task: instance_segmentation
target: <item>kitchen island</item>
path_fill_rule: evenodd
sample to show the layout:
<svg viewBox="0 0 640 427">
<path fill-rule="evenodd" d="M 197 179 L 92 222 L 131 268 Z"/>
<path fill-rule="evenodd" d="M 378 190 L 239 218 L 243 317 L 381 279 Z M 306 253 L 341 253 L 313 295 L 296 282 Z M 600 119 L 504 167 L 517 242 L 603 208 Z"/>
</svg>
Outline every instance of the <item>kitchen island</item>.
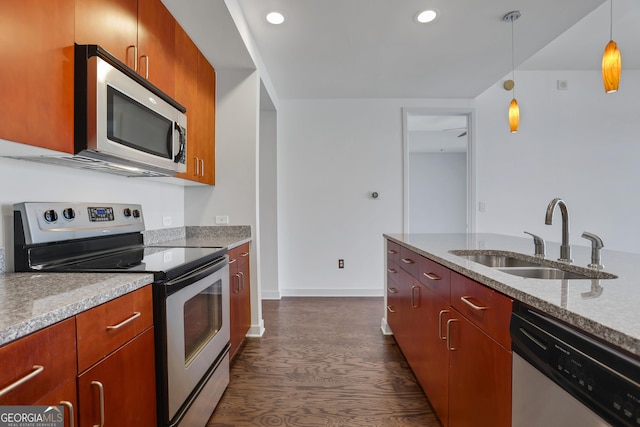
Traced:
<svg viewBox="0 0 640 427">
<path fill-rule="evenodd" d="M 535 308 L 569 324 L 603 341 L 640 357 L 640 311 L 637 306 L 640 299 L 640 255 L 602 249 L 602 262 L 605 266 L 604 271 L 619 276 L 614 279 L 555 280 L 526 278 L 515 276 L 450 253 L 453 250 L 488 250 L 507 251 L 531 255 L 535 253 L 532 239 L 494 234 L 385 234 L 384 237 L 458 273 L 516 300 Z M 591 247 L 573 246 L 573 265 L 586 267 L 591 261 Z M 554 260 L 559 257 L 559 243 L 547 242 L 547 259 Z"/>
</svg>

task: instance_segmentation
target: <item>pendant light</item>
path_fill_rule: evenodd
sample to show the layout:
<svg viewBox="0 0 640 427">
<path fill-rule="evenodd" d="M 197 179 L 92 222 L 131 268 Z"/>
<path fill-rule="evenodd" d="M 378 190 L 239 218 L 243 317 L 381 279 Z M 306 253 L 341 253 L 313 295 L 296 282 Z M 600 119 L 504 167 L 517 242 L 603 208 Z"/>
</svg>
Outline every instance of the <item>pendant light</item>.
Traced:
<svg viewBox="0 0 640 427">
<path fill-rule="evenodd" d="M 611 6 L 610 17 L 610 41 L 605 48 L 602 60 L 602 74 L 605 91 L 607 93 L 612 93 L 618 91 L 621 73 L 621 56 L 616 43 L 613 39 L 612 34 L 613 21 L 612 0 L 610 2 Z"/>
<path fill-rule="evenodd" d="M 520 116 L 518 103 L 515 97 L 515 77 L 514 32 L 513 22 L 521 17 L 521 13 L 518 11 L 512 11 L 503 16 L 503 21 L 507 22 L 511 22 L 512 48 L 511 54 L 512 58 L 512 80 L 513 84 L 512 88 L 513 92 L 513 100 L 510 102 L 508 115 L 509 119 L 509 124 L 511 133 L 515 133 L 518 131 L 519 123 L 519 116 Z"/>
</svg>

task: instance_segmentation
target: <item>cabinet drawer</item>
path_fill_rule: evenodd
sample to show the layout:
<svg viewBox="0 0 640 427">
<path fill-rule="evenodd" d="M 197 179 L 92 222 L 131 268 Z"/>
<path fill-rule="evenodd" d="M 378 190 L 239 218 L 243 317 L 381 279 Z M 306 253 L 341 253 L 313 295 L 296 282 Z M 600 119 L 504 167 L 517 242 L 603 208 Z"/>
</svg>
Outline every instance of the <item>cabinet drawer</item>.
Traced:
<svg viewBox="0 0 640 427">
<path fill-rule="evenodd" d="M 511 350 L 509 330 L 509 325 L 512 308 L 512 300 L 505 296 L 483 285 L 456 273 L 451 272 L 451 306 L 507 349 Z"/>
<path fill-rule="evenodd" d="M 12 389 L 0 395 L 0 405 L 31 405 L 58 388 L 76 375 L 76 332 L 74 319 L 68 319 L 8 344 L 0 348 L 0 391 L 14 384 L 18 384 Z"/>
<path fill-rule="evenodd" d="M 400 247 L 400 259 L 399 264 L 401 268 L 410 274 L 415 278 L 418 278 L 420 271 L 420 263 L 423 257 L 419 255 L 411 250 L 404 247 Z"/>
<path fill-rule="evenodd" d="M 397 264 L 400 262 L 400 245 L 396 243 L 389 240 L 387 240 L 386 243 L 387 256 L 387 260 Z"/>
<path fill-rule="evenodd" d="M 228 252 L 229 261 L 230 269 L 235 269 L 236 273 L 239 267 L 247 263 L 250 255 L 249 250 L 249 242 L 231 249 Z"/>
<path fill-rule="evenodd" d="M 449 269 L 435 262 L 424 257 L 420 257 L 418 280 L 427 287 L 435 292 L 438 297 L 448 302 L 450 297 L 450 290 L 451 274 Z"/>
<path fill-rule="evenodd" d="M 147 286 L 84 312 L 76 316 L 78 356 L 78 373 L 83 371 L 152 325 L 153 321 L 152 304 L 152 293 L 151 286 Z"/>
</svg>

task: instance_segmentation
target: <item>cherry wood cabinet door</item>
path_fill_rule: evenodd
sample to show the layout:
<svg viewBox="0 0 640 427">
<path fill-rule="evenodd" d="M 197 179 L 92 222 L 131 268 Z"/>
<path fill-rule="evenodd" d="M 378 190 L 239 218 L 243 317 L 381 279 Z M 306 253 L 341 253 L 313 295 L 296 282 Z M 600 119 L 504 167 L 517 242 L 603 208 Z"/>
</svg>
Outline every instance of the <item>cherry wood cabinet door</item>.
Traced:
<svg viewBox="0 0 640 427">
<path fill-rule="evenodd" d="M 176 68 L 174 64 L 175 52 L 175 29 L 176 21 L 160 0 L 138 0 L 138 30 L 137 34 L 138 48 L 138 73 L 144 77 L 171 97 L 175 97 L 175 72 Z"/>
<path fill-rule="evenodd" d="M 424 335 L 424 341 L 422 357 L 424 361 L 424 365 L 421 370 L 418 379 L 434 410 L 441 421 L 444 427 L 448 427 L 449 409 L 449 352 L 446 345 L 446 325 L 451 312 L 449 302 L 439 297 L 435 291 L 425 287 L 424 293 L 425 317 L 423 321 Z"/>
<path fill-rule="evenodd" d="M 0 138 L 69 153 L 73 153 L 74 86 L 74 0 L 22 0 L 3 2 L 0 12 L 0 91 L 2 97 L 0 104 L 0 115 L 2 122 L 0 129 Z"/>
<path fill-rule="evenodd" d="M 193 42 L 181 26 L 176 21 L 175 26 L 175 99 L 187 109 L 186 113 L 188 130 L 188 139 L 186 155 L 186 163 L 187 169 L 185 173 L 177 174 L 176 177 L 197 181 L 199 177 L 200 166 L 197 147 L 198 142 L 197 121 L 196 113 L 197 109 L 198 77 L 198 48 Z"/>
<path fill-rule="evenodd" d="M 198 157 L 202 160 L 201 165 L 200 182 L 211 185 L 215 185 L 215 109 L 216 77 L 215 70 L 203 55 L 199 52 L 198 59 L 198 91 L 196 109 L 197 123 L 197 131 L 198 135 L 197 142 Z"/>
<path fill-rule="evenodd" d="M 44 406 L 63 406 L 65 412 L 64 416 L 65 424 L 64 422 L 65 427 L 78 425 L 78 411 L 77 398 L 76 379 L 75 377 L 62 384 L 55 390 L 32 403 L 33 405 Z M 73 423 L 71 420 L 73 417 Z"/>
<path fill-rule="evenodd" d="M 132 69 L 137 69 L 137 27 L 137 16 L 138 0 L 76 0 L 75 9 L 75 39 L 77 44 L 95 44 L 99 45 Z"/>
<path fill-rule="evenodd" d="M 91 427 L 96 425 L 117 426 L 157 427 L 156 405 L 154 345 L 154 328 L 150 328 L 83 373 L 78 376 L 79 420 L 81 427 Z M 104 420 L 101 424 L 101 407 L 104 412 Z"/>
<path fill-rule="evenodd" d="M 471 427 L 476 426 L 509 427 L 511 423 L 511 382 L 512 356 L 510 352 L 496 342 L 463 316 L 454 310 L 449 321 L 449 355 L 450 359 L 449 398 L 449 427 Z"/>
<path fill-rule="evenodd" d="M 0 405 L 30 405 L 57 390 L 62 384 L 76 377 L 76 338 L 75 319 L 65 320 L 10 343 L 0 348 L 0 390 L 15 384 L 13 389 L 0 396 Z M 56 393 L 56 397 L 66 400 L 73 401 L 74 395 L 66 393 Z"/>
<path fill-rule="evenodd" d="M 242 343 L 250 327 L 251 318 L 250 303 L 250 282 L 249 259 L 249 244 L 247 243 L 229 250 L 230 274 L 230 339 L 231 343 L 230 356 L 234 357 L 239 347 Z"/>
</svg>

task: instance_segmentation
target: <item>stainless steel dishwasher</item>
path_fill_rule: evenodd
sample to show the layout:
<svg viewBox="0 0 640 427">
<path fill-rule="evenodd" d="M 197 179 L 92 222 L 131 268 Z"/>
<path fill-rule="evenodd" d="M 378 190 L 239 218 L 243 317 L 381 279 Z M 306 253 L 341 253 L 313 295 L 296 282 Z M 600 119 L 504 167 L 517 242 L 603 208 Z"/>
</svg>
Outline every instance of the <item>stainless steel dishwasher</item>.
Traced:
<svg viewBox="0 0 640 427">
<path fill-rule="evenodd" d="M 624 353 L 600 342 L 575 329 L 523 305 L 512 314 L 510 327 L 513 353 L 512 416 L 512 427 L 620 426 L 640 426 L 640 362 Z"/>
</svg>

